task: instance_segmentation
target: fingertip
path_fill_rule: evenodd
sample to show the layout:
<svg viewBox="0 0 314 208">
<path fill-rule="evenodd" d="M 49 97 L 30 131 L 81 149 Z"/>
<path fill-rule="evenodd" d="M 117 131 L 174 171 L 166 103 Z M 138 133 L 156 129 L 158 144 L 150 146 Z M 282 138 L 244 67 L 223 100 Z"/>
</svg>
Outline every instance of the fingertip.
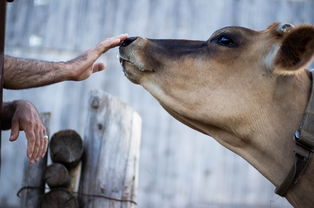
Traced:
<svg viewBox="0 0 314 208">
<path fill-rule="evenodd" d="M 11 132 L 11 134 L 9 140 L 11 142 L 16 141 L 18 137 L 18 134 L 14 132 Z"/>
<path fill-rule="evenodd" d="M 9 140 L 10 142 L 14 142 L 18 139 L 14 138 Z"/>
<path fill-rule="evenodd" d="M 92 73 L 93 71 L 93 73 L 101 71 L 105 69 L 105 64 L 103 63 L 97 63 L 93 65 Z"/>
<path fill-rule="evenodd" d="M 106 67 L 107 66 L 103 63 L 98 63 L 98 71 L 101 71 L 105 69 Z"/>
<path fill-rule="evenodd" d="M 31 163 L 32 159 L 30 155 L 27 153 L 27 156 L 30 163 Z"/>
<path fill-rule="evenodd" d="M 124 40 L 128 38 L 129 35 L 126 33 L 124 34 L 122 34 L 118 37 L 120 37 L 120 40 Z"/>
<path fill-rule="evenodd" d="M 29 149 L 27 152 L 27 156 L 31 162 L 32 157 L 31 159 L 31 156 L 32 155 Z"/>
<path fill-rule="evenodd" d="M 29 148 L 28 146 L 27 155 L 30 160 L 34 159 L 33 158 L 33 156 L 32 158 L 33 154 L 33 151 L 30 146 Z"/>
</svg>

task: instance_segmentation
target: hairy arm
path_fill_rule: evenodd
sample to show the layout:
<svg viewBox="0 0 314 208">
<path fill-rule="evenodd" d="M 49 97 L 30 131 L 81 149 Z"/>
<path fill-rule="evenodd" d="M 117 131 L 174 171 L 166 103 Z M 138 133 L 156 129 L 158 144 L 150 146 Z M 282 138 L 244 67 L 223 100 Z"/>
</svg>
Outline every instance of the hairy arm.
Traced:
<svg viewBox="0 0 314 208">
<path fill-rule="evenodd" d="M 42 86 L 51 84 L 67 80 L 65 73 L 65 63 L 59 62 L 51 62 L 36 60 L 17 58 L 9 56 L 5 56 L 4 71 L 4 87 L 10 89 L 22 89 Z"/>
<path fill-rule="evenodd" d="M 36 60 L 17 58 L 9 56 L 5 56 L 4 60 L 4 87 L 8 89 L 23 89 L 43 86 L 68 80 L 79 81 L 86 79 L 94 72 L 102 71 L 106 66 L 102 63 L 95 63 L 96 60 L 104 53 L 108 50 L 121 44 L 127 37 L 127 35 L 120 35 L 120 36 L 109 38 L 99 43 L 96 47 L 89 50 L 80 56 L 69 61 L 63 62 L 52 62 Z"/>
</svg>

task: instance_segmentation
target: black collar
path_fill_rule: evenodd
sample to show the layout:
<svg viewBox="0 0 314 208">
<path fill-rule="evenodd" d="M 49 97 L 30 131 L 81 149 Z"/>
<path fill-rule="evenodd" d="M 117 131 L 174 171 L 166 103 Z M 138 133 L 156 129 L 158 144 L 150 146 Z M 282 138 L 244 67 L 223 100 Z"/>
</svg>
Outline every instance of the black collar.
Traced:
<svg viewBox="0 0 314 208">
<path fill-rule="evenodd" d="M 275 193 L 281 196 L 285 196 L 291 187 L 298 182 L 305 170 L 308 165 L 311 158 L 311 155 L 314 151 L 314 128 L 312 127 L 314 123 L 314 83 L 313 79 L 314 75 L 314 72 L 311 72 L 312 85 L 310 98 L 308 104 L 304 113 L 304 117 L 299 129 L 295 133 L 294 137 L 295 144 L 294 151 L 295 155 L 295 159 L 294 163 L 287 176 L 281 184 L 281 185 L 276 188 Z"/>
</svg>

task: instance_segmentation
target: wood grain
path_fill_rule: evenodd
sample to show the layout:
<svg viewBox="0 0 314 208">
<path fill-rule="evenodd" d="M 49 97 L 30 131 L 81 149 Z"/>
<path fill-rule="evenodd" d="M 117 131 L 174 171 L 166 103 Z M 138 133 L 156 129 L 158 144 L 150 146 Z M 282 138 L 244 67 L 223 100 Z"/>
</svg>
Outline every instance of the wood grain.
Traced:
<svg viewBox="0 0 314 208">
<path fill-rule="evenodd" d="M 114 97 L 101 91 L 92 91 L 90 99 L 90 106 L 87 127 L 85 131 L 85 156 L 83 162 L 81 179 L 79 191 L 81 204 L 84 208 L 95 208 L 99 207 L 114 208 L 130 208 L 135 207 L 136 197 L 137 189 L 140 145 L 141 129 L 141 120 L 138 114 L 131 108 Z"/>
</svg>

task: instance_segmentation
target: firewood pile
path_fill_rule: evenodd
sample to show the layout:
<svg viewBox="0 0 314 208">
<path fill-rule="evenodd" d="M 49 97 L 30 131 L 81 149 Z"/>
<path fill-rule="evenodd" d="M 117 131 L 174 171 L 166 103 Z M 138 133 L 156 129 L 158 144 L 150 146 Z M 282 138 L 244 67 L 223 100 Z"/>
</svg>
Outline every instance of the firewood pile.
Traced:
<svg viewBox="0 0 314 208">
<path fill-rule="evenodd" d="M 52 136 L 49 147 L 52 164 L 47 167 L 44 174 L 44 180 L 50 189 L 49 193 L 45 193 L 41 200 L 41 207 L 44 208 L 64 207 L 71 208 L 79 208 L 79 203 L 77 197 L 78 186 L 79 182 L 80 170 L 80 162 L 82 158 L 84 149 L 83 148 L 83 141 L 79 134 L 72 130 L 64 130 L 56 133 Z"/>
</svg>

